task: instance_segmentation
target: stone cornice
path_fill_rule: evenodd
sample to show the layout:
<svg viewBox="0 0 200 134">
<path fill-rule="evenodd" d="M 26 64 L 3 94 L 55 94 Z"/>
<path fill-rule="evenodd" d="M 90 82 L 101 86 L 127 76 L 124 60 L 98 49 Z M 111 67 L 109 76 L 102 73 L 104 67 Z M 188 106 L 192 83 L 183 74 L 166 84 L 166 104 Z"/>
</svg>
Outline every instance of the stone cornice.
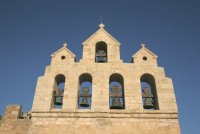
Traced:
<svg viewBox="0 0 200 134">
<path fill-rule="evenodd" d="M 178 113 L 176 112 L 159 112 L 157 111 L 151 112 L 147 111 L 149 112 L 85 112 L 87 111 L 81 112 L 67 112 L 61 111 L 47 112 L 43 112 L 36 111 L 32 112 L 32 118 L 139 118 L 156 119 L 178 119 Z"/>
</svg>

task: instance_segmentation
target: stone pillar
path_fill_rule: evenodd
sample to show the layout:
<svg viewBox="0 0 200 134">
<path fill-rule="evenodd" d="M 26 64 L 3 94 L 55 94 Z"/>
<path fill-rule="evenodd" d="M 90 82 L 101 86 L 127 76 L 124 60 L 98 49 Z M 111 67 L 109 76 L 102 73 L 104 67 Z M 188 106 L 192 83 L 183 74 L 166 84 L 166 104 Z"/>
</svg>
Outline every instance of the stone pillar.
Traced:
<svg viewBox="0 0 200 134">
<path fill-rule="evenodd" d="M 20 105 L 8 105 L 6 108 L 5 112 L 3 116 L 3 119 L 19 119 L 20 117 L 22 106 Z"/>
</svg>

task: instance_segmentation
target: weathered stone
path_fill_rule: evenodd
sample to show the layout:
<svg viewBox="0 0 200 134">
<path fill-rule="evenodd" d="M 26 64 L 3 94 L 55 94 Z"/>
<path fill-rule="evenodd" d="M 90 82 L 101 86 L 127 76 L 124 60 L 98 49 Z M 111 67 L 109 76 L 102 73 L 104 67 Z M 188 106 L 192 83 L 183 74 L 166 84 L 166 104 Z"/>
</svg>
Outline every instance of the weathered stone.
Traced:
<svg viewBox="0 0 200 134">
<path fill-rule="evenodd" d="M 124 63 L 120 58 L 120 43 L 105 30 L 103 25 L 100 25 L 100 29 L 90 37 L 83 43 L 83 55 L 81 61 L 76 63 L 75 56 L 67 47 L 66 42 L 63 47 L 51 55 L 52 57 L 51 64 L 46 67 L 44 75 L 39 77 L 37 84 L 32 108 L 29 112 L 28 118 L 21 118 L 21 106 L 15 105 L 8 106 L 5 113 L 0 121 L 0 133 L 3 134 L 80 134 L 151 134 L 180 134 L 180 129 L 178 119 L 178 112 L 172 81 L 171 79 L 165 76 L 164 68 L 157 66 L 157 56 L 142 44 L 142 48 L 137 53 L 133 55 L 131 63 Z M 109 106 L 109 80 L 111 75 L 118 74 L 123 77 L 124 97 L 125 109 L 110 109 Z M 78 97 L 80 85 L 79 76 L 85 73 L 91 75 L 92 79 L 92 94 L 91 109 L 78 109 Z M 143 109 L 141 86 L 141 79 L 152 82 L 155 78 L 155 83 L 154 87 L 156 91 L 156 110 L 151 110 Z M 63 104 L 61 109 L 55 109 L 53 101 L 53 92 L 57 87 L 56 76 L 61 75 L 65 77 L 65 81 L 63 97 Z M 95 62 L 96 44 L 99 42 L 103 42 L 108 45 L 106 46 L 107 56 L 107 63 L 99 63 Z M 154 78 L 142 78 L 145 73 Z"/>
</svg>

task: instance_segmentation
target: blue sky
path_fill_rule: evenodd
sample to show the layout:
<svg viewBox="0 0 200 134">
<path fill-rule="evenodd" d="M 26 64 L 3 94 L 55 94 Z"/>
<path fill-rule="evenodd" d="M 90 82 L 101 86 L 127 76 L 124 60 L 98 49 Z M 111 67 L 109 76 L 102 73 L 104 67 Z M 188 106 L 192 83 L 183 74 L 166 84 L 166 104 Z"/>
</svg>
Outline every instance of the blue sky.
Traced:
<svg viewBox="0 0 200 134">
<path fill-rule="evenodd" d="M 103 0 L 99 1 L 95 0 L 58 0 L 19 0 L 15 1 L 7 0 L 1 0 L 0 3 L 0 89 L 0 115 L 4 112 L 6 105 L 11 104 L 22 104 L 25 112 L 31 108 L 35 88 L 38 76 L 43 75 L 45 67 L 50 64 L 50 55 L 62 46 L 63 41 L 67 42 L 70 50 L 76 54 L 78 61 L 82 55 L 82 47 L 81 43 L 97 30 L 100 22 L 99 16 L 101 16 L 105 25 L 105 29 L 121 43 L 121 58 L 126 62 L 130 62 L 131 56 L 139 50 L 142 42 L 151 50 L 158 55 L 158 61 L 159 65 L 165 68 L 166 75 L 172 78 L 174 85 L 179 111 L 179 118 L 182 131 L 183 134 L 195 134 L 199 133 L 200 115 L 199 117 L 200 109 L 199 105 L 200 99 L 199 95 L 200 93 L 199 87 L 200 79 L 200 46 L 199 42 L 200 36 L 200 2 L 197 0 L 143 0 Z"/>
</svg>

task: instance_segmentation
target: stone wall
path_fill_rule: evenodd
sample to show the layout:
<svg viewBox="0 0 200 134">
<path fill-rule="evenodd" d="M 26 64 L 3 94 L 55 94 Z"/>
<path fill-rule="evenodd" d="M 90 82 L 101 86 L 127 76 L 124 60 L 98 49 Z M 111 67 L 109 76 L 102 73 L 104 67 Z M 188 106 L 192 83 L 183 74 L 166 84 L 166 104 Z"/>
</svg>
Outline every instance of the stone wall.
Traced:
<svg viewBox="0 0 200 134">
<path fill-rule="evenodd" d="M 0 133 L 3 134 L 148 134 L 152 133 L 157 134 L 180 134 L 180 131 L 177 114 L 172 112 L 164 113 L 161 111 L 157 111 L 156 113 L 152 111 L 140 112 L 121 112 L 117 110 L 114 112 L 90 112 L 86 111 L 76 112 L 32 112 L 32 118 L 24 118 L 22 119 L 19 113 L 21 112 L 21 106 L 12 105 L 7 107 L 6 111 L 3 117 L 0 121 Z"/>
<path fill-rule="evenodd" d="M 159 119 L 138 119 L 128 118 L 130 119 L 122 118 L 41 118 L 39 119 L 34 119 L 33 124 L 34 128 L 32 133 L 30 134 L 64 134 L 62 133 L 71 134 L 152 134 L 150 133 L 157 134 L 179 134 L 179 127 L 178 122 L 177 120 Z"/>
<path fill-rule="evenodd" d="M 8 105 L 2 118 L 0 121 L 0 134 L 24 134 L 28 133 L 28 130 L 31 125 L 31 120 L 29 118 L 25 118 L 21 116 L 21 111 L 22 107 L 19 105 Z"/>
</svg>

